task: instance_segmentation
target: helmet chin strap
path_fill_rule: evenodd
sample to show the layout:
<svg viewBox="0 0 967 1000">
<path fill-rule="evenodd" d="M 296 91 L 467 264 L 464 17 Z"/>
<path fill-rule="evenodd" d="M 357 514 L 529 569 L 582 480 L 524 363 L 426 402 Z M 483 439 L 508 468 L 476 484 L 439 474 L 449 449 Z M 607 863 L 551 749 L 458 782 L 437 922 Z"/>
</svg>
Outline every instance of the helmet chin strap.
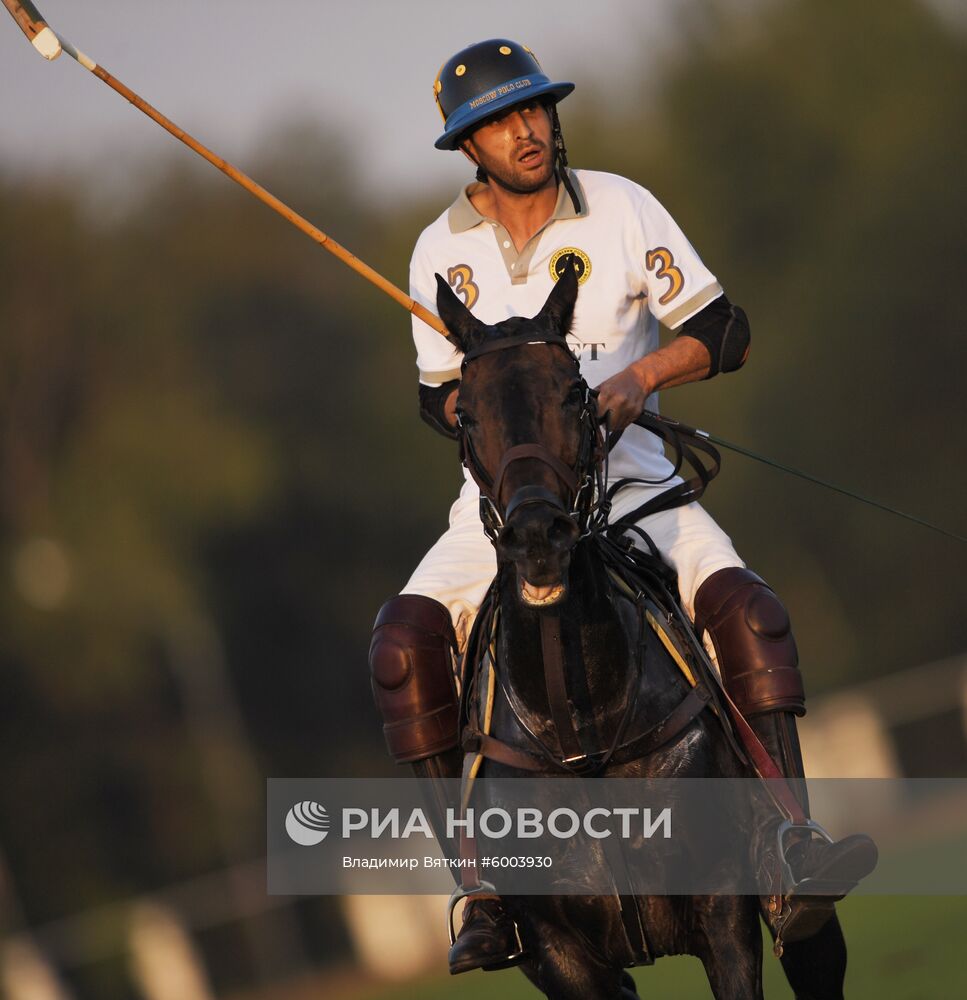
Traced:
<svg viewBox="0 0 967 1000">
<path fill-rule="evenodd" d="M 569 176 L 567 153 L 557 110 L 556 102 L 549 107 L 552 126 L 552 139 L 555 149 L 555 170 L 560 181 L 564 186 L 572 202 L 575 213 L 581 214 L 581 206 L 578 196 Z"/>
</svg>

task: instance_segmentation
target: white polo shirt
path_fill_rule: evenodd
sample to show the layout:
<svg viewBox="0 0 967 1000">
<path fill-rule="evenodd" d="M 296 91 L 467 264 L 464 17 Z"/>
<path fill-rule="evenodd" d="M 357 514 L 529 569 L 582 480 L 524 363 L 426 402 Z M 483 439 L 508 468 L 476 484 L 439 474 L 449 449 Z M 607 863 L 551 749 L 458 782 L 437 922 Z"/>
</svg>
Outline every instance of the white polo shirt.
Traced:
<svg viewBox="0 0 967 1000">
<path fill-rule="evenodd" d="M 477 185 L 465 189 L 449 209 L 423 231 L 415 247 L 410 266 L 410 295 L 432 311 L 436 312 L 436 272 L 440 273 L 479 320 L 490 325 L 513 316 L 536 316 L 548 297 L 564 257 L 573 253 L 579 260 L 579 292 L 569 341 L 592 388 L 659 346 L 659 321 L 674 330 L 723 292 L 673 219 L 650 192 L 625 178 L 602 172 L 575 170 L 570 175 L 579 197 L 580 211 L 576 211 L 563 184 L 553 215 L 519 253 L 502 225 L 481 215 L 469 200 Z M 609 473 L 611 480 L 628 476 L 660 480 L 673 471 L 656 436 L 632 425 L 611 454 Z M 414 316 L 413 331 L 421 381 L 432 386 L 459 376 L 462 354 L 444 338 Z M 656 393 L 649 398 L 647 408 L 657 411 Z"/>
</svg>

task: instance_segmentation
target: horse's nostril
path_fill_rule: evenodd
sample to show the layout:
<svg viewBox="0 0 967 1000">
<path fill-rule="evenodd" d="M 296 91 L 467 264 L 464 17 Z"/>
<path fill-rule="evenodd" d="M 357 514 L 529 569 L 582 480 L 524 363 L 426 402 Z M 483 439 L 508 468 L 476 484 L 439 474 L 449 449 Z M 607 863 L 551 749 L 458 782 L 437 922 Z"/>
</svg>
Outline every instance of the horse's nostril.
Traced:
<svg viewBox="0 0 967 1000">
<path fill-rule="evenodd" d="M 532 559 L 536 567 L 544 568 L 554 559 L 571 548 L 579 538 L 579 528 L 572 519 L 563 514 L 556 514 L 552 517 L 530 515 L 519 525 L 505 525 L 498 538 L 498 549 L 503 557 L 515 561 L 526 557 Z"/>
</svg>

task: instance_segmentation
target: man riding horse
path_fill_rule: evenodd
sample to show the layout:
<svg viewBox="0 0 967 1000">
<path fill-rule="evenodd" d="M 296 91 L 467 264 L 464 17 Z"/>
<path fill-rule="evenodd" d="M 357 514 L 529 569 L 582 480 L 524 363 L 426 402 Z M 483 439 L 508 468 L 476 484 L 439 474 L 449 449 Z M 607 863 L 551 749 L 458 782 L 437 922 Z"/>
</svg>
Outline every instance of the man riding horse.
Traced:
<svg viewBox="0 0 967 1000">
<path fill-rule="evenodd" d="M 547 78 L 530 49 L 511 40 L 493 39 L 464 48 L 444 64 L 433 87 L 446 126 L 435 147 L 460 151 L 475 165 L 477 178 L 419 238 L 410 265 L 410 295 L 434 309 L 439 272 L 467 307 L 485 324 L 538 312 L 565 266 L 576 267 L 580 287 L 570 340 L 589 383 L 597 386 L 599 415 L 624 434 L 609 457 L 610 483 L 626 477 L 645 481 L 624 488 L 614 499 L 614 516 L 633 511 L 677 481 L 657 437 L 632 423 L 646 407 L 656 411 L 658 390 L 740 369 L 749 353 L 749 325 L 744 311 L 731 303 L 672 218 L 652 194 L 625 177 L 569 168 L 556 106 L 575 86 Z M 450 526 L 421 562 L 400 595 L 387 602 L 377 617 L 370 656 L 374 690 L 391 755 L 433 782 L 460 777 L 461 759 L 453 659 L 496 571 L 495 551 L 480 522 L 478 488 L 469 475 L 450 513 Z M 782 771 L 795 784 L 804 777 L 795 719 L 806 710 L 797 653 L 786 609 L 766 583 L 745 567 L 726 535 L 696 502 L 646 516 L 638 522 L 677 574 L 681 601 L 715 662 L 726 690 Z M 842 890 L 823 897 L 795 896 L 782 924 L 786 942 L 815 933 L 832 913 L 832 898 L 843 895 L 875 865 L 876 849 L 867 836 L 855 835 L 835 843 L 804 838 L 788 847 L 787 858 L 797 881 L 813 877 Z M 414 317 L 421 416 L 437 431 L 456 438 L 456 401 L 462 356 L 448 341 Z M 516 929 L 497 898 L 470 899 L 449 958 L 451 972 L 500 967 L 518 952 Z M 523 582 L 521 598 L 536 607 L 555 602 L 555 590 L 538 579 Z M 659 347 L 659 321 L 677 334 L 667 346 Z"/>
</svg>

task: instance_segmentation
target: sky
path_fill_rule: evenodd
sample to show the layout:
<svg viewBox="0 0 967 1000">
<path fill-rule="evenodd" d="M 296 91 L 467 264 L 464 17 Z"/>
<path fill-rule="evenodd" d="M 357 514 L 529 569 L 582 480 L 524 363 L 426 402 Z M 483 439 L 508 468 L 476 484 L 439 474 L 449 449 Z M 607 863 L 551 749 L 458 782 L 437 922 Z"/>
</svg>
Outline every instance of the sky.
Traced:
<svg viewBox="0 0 967 1000">
<path fill-rule="evenodd" d="M 442 125 L 430 90 L 439 66 L 462 46 L 490 37 L 508 37 L 531 46 L 550 75 L 601 92 L 621 86 L 622 68 L 655 60 L 675 35 L 672 0 L 490 0 L 489 4 L 388 0 L 288 0 L 283 4 L 238 0 L 36 0 L 51 27 L 187 131 L 242 169 L 284 120 L 307 119 L 334 126 L 334 139 L 359 154 L 360 180 L 375 192 L 386 191 L 390 177 L 412 191 L 428 183 L 464 181 L 467 170 L 458 156 L 433 149 Z M 50 64 L 35 52 L 12 20 L 0 13 L 0 170 L 21 174 L 79 167 L 110 190 L 119 190 L 139 172 L 131 166 L 175 155 L 179 144 L 65 55 Z"/>
<path fill-rule="evenodd" d="M 439 66 L 461 47 L 488 37 L 508 37 L 531 46 L 552 78 L 575 81 L 580 93 L 621 98 L 625 74 L 659 73 L 664 54 L 681 39 L 680 24 L 684 13 L 720 5 L 744 8 L 754 16 L 757 8 L 780 0 L 491 0 L 485 6 L 465 0 L 286 0 L 284 4 L 234 0 L 36 0 L 51 26 L 173 121 L 244 171 L 286 122 L 317 122 L 356 159 L 359 183 L 379 200 L 437 185 L 458 186 L 468 173 L 459 155 L 432 148 L 442 124 L 430 90 Z M 152 165 L 195 157 L 66 55 L 50 64 L 36 53 L 12 20 L 0 12 L 0 174 L 43 175 L 65 169 L 84 172 L 99 200 L 123 201 L 152 180 Z M 967 26 L 965 0 L 928 0 L 961 27 Z"/>
</svg>

